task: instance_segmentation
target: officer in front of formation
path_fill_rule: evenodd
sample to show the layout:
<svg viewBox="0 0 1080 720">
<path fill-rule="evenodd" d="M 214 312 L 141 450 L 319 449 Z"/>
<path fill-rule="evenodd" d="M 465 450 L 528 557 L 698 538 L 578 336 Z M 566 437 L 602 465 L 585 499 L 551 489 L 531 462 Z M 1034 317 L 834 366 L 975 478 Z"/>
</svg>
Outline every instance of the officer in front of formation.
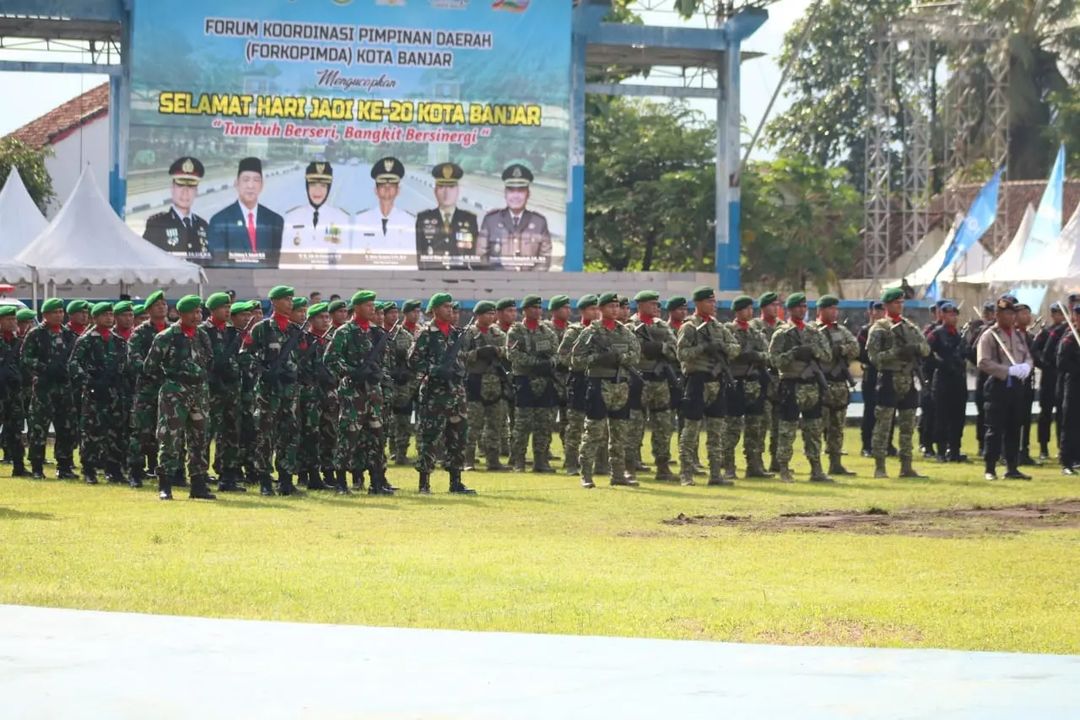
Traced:
<svg viewBox="0 0 1080 720">
<path fill-rule="evenodd" d="M 505 270 L 548 270 L 551 259 L 551 238 L 546 219 L 543 215 L 526 208 L 534 176 L 529 168 L 519 163 L 508 165 L 502 174 L 507 207 L 491 211 L 484 217 L 480 230 L 478 255 L 487 260 L 489 268 Z"/>
<path fill-rule="evenodd" d="M 1025 397 L 1025 382 L 1033 369 L 1032 357 L 1025 338 L 1015 326 L 1016 299 L 1007 295 L 996 300 L 996 322 L 982 333 L 977 348 L 977 364 L 979 371 L 987 377 L 984 388 L 986 433 L 984 442 L 985 479 L 997 480 L 996 467 L 999 458 L 1004 459 L 1007 469 L 1004 478 L 1028 480 L 1032 478 L 1019 470 L 1021 407 Z"/>
<path fill-rule="evenodd" d="M 964 425 L 966 419 L 967 385 L 966 348 L 958 328 L 958 307 L 950 302 L 945 302 L 939 308 L 940 324 L 928 336 L 930 351 L 928 364 L 933 370 L 931 411 L 935 417 L 933 427 L 936 435 L 934 443 L 937 448 L 937 458 L 939 462 L 966 462 L 967 457 L 960 452 Z"/>
<path fill-rule="evenodd" d="M 478 262 L 477 254 L 479 229 L 476 214 L 457 207 L 460 193 L 459 183 L 464 173 L 459 165 L 452 163 L 442 163 L 435 166 L 432 171 L 435 183 L 436 208 L 423 211 L 416 217 L 416 246 L 418 269 L 422 270 L 431 269 L 470 268 Z"/>
<path fill-rule="evenodd" d="M 171 204 L 169 210 L 152 215 L 147 219 L 143 237 L 162 250 L 195 262 L 201 262 L 211 259 L 208 244 L 208 222 L 193 211 L 192 207 L 198 192 L 198 186 L 205 173 L 205 168 L 198 159 L 185 156 L 174 161 L 168 170 L 171 180 Z"/>
</svg>

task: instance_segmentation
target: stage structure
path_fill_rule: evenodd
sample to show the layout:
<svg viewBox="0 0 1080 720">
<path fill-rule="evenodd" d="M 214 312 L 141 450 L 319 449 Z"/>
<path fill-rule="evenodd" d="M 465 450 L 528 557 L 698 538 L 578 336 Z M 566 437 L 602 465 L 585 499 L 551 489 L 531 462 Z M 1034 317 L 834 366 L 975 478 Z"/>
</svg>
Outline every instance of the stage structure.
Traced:
<svg viewBox="0 0 1080 720">
<path fill-rule="evenodd" d="M 965 180 L 960 174 L 982 160 L 990 170 L 1006 165 L 1009 127 L 1008 97 L 1009 54 L 1006 28 L 963 16 L 957 2 L 916 5 L 907 15 L 880 29 L 868 54 L 866 140 L 864 268 L 867 277 L 881 280 L 892 257 L 913 248 L 929 231 L 929 209 L 934 171 L 941 172 L 946 218 L 964 210 L 950 187 Z M 998 220 L 991 230 L 992 249 L 998 253 L 1007 242 L 1005 204 L 1000 203 Z M 932 125 L 940 117 L 942 131 L 941 164 L 935 168 Z M 937 92 L 938 64 L 947 53 L 950 58 L 945 92 Z M 889 224 L 898 212 L 901 220 L 900 247 L 892 253 L 890 238 L 896 236 Z M 900 156 L 900 182 L 895 182 L 895 156 Z"/>
</svg>

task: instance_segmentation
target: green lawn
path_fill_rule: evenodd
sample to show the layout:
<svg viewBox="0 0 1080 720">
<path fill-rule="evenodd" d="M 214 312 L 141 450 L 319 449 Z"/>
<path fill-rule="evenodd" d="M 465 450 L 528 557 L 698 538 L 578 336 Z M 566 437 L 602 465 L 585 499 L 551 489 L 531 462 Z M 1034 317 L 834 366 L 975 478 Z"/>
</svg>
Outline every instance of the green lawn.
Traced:
<svg viewBox="0 0 1080 720">
<path fill-rule="evenodd" d="M 783 530 L 661 522 L 679 515 L 750 515 L 755 522 L 793 511 L 971 507 L 1080 498 L 1080 480 L 1061 476 L 1056 467 L 1033 468 L 1034 482 L 984 482 L 980 465 L 917 464 L 932 480 L 870 480 L 871 461 L 849 455 L 846 462 L 861 475 L 834 486 L 809 485 L 804 461 L 797 462 L 798 484 L 742 480 L 732 489 L 644 482 L 640 488 L 581 490 L 575 477 L 468 473 L 465 481 L 481 492 L 474 498 L 448 496 L 445 472 L 435 476 L 436 496 L 419 497 L 413 470 L 394 467 L 390 480 L 405 490 L 393 499 L 311 493 L 299 498 L 261 498 L 255 493 L 225 496 L 216 503 L 186 501 L 183 489 L 172 504 L 157 501 L 155 490 L 9 478 L 10 466 L 0 466 L 0 602 L 91 609 L 394 626 L 662 637 L 779 643 L 926 647 L 1080 653 L 1080 531 L 1075 527 L 967 534 L 924 536 Z M 856 433 L 850 430 L 847 445 L 856 449 Z"/>
</svg>

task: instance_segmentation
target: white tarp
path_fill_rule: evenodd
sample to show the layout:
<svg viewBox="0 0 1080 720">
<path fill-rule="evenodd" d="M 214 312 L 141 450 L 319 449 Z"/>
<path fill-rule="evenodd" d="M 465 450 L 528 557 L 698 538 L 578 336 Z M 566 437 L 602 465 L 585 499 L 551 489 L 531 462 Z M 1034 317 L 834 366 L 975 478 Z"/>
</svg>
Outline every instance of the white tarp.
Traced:
<svg viewBox="0 0 1080 720">
<path fill-rule="evenodd" d="M 46 227 L 48 222 L 30 196 L 17 168 L 12 167 L 0 193 L 0 280 L 9 283 L 29 282 L 32 278 L 32 269 L 27 265 L 15 260 L 16 256 L 32 242 Z"/>
<path fill-rule="evenodd" d="M 50 280 L 60 283 L 116 284 L 121 283 L 170 284 L 199 284 L 203 278 L 201 267 L 160 250 L 136 234 L 118 217 L 97 188 L 91 173 L 84 169 L 72 193 L 51 223 L 17 258 L 37 270 L 39 282 Z"/>
<path fill-rule="evenodd" d="M 1076 281 L 1080 272 L 1080 204 L 1078 204 L 1071 217 L 1062 229 L 1057 241 L 1026 265 L 1017 268 L 1016 276 L 1010 279 L 1018 281 L 1051 282 L 1060 280 L 1065 281 Z"/>
<path fill-rule="evenodd" d="M 1011 242 L 1004 252 L 1000 255 L 983 271 L 977 271 L 959 278 L 958 282 L 973 284 L 982 284 L 1006 281 L 1018 265 L 1034 223 L 1036 215 L 1034 207 L 1029 203 L 1026 208 L 1023 217 Z"/>
<path fill-rule="evenodd" d="M 905 276 L 908 283 L 913 286 L 925 286 L 930 284 L 944 261 L 949 248 L 952 245 L 956 230 L 960 227 L 963 215 L 958 214 L 948 234 L 934 255 L 919 268 Z M 938 276 L 938 282 L 952 282 L 955 277 L 982 270 L 991 262 L 991 257 L 980 242 L 975 242 L 973 246 L 965 253 L 957 257 L 951 268 L 944 268 Z"/>
</svg>

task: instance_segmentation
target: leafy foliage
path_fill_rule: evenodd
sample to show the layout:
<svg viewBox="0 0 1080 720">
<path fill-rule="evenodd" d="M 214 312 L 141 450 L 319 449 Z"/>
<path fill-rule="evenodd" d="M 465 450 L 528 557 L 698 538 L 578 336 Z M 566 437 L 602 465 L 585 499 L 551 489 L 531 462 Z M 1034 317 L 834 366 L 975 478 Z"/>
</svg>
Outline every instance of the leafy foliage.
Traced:
<svg viewBox="0 0 1080 720">
<path fill-rule="evenodd" d="M 0 180 L 0 187 L 6 182 L 12 168 L 18 168 L 21 177 L 31 197 L 43 213 L 49 201 L 55 197 L 52 180 L 45 166 L 45 160 L 52 155 L 51 149 L 45 148 L 36 150 L 25 143 L 13 137 L 0 138 Z"/>
</svg>

